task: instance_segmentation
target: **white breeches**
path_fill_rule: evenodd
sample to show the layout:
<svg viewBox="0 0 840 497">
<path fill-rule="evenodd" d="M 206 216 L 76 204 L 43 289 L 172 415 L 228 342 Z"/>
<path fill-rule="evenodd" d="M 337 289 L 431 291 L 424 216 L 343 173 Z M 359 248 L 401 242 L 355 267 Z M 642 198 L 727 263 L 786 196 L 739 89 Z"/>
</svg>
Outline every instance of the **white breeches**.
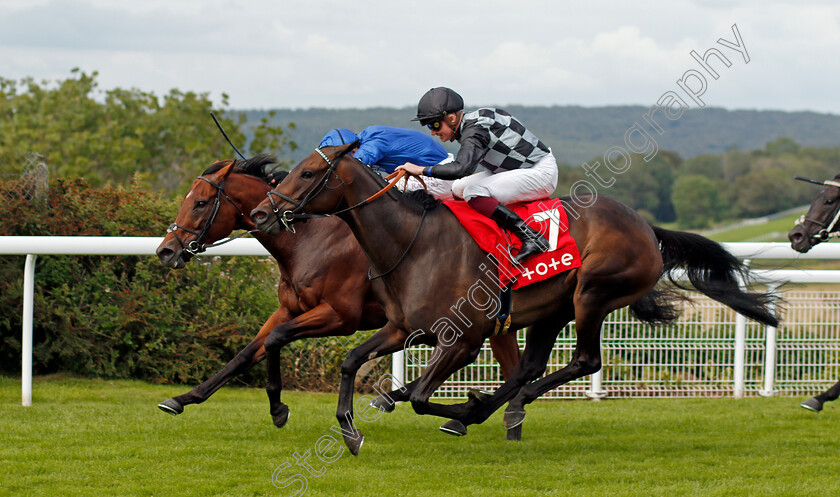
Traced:
<svg viewBox="0 0 840 497">
<path fill-rule="evenodd" d="M 444 201 L 453 200 L 452 186 L 455 180 L 447 180 L 431 177 L 423 176 L 422 179 L 426 186 L 427 192 L 437 199 Z M 397 186 L 401 191 L 422 190 L 423 186 L 417 178 L 412 176 L 408 178 L 407 186 L 402 180 Z M 448 153 L 448 157 L 438 164 L 444 164 L 454 161 L 454 156 Z"/>
<path fill-rule="evenodd" d="M 483 171 L 454 181 L 451 186 L 452 192 L 456 197 L 468 200 L 477 197 L 491 197 L 503 204 L 533 200 L 548 197 L 554 192 L 558 179 L 558 171 L 556 161 L 553 154 L 549 153 L 530 168 L 524 168 L 494 173 Z"/>
</svg>

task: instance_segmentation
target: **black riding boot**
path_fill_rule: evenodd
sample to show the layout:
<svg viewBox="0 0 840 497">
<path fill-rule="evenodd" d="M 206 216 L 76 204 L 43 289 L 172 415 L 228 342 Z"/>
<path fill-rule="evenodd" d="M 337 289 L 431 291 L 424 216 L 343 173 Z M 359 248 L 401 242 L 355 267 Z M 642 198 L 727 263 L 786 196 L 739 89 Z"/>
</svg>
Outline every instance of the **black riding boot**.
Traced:
<svg viewBox="0 0 840 497">
<path fill-rule="evenodd" d="M 518 253 L 514 258 L 515 262 L 520 264 L 530 256 L 548 249 L 549 244 L 545 237 L 537 231 L 532 228 L 512 210 L 500 203 L 499 203 L 493 212 L 491 218 L 503 227 L 517 234 L 522 243 L 522 245 Z"/>
</svg>

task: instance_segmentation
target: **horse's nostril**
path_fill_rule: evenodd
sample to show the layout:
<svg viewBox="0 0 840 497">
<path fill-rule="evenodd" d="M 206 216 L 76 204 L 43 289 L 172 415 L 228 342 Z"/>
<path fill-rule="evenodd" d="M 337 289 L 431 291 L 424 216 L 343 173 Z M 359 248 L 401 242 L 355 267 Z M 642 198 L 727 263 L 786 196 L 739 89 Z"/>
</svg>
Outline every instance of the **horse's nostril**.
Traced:
<svg viewBox="0 0 840 497">
<path fill-rule="evenodd" d="M 256 211 L 252 213 L 252 218 L 256 221 L 260 221 L 264 220 L 267 216 L 265 212 L 261 211 Z"/>
<path fill-rule="evenodd" d="M 165 258 L 169 257 L 174 253 L 171 249 L 165 248 L 158 250 L 157 255 L 161 258 Z"/>
</svg>

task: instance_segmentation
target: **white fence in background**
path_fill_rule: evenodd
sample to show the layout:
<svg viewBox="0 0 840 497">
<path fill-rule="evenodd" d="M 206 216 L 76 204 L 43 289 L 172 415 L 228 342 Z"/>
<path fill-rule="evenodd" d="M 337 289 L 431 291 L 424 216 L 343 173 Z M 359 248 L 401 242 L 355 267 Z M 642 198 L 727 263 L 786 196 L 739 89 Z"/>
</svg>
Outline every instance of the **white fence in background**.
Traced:
<svg viewBox="0 0 840 497">
<path fill-rule="evenodd" d="M 602 371 L 550 392 L 547 396 L 558 398 L 603 397 L 651 397 L 798 394 L 811 394 L 832 384 L 840 378 L 840 297 L 837 292 L 786 292 L 787 308 L 781 311 L 784 324 L 779 330 L 758 325 L 703 297 L 696 297 L 696 306 L 686 308 L 680 321 L 674 326 L 651 328 L 630 318 L 626 308 L 611 314 L 603 327 L 604 367 Z M 22 345 L 22 405 L 31 405 L 33 298 L 36 255 L 152 255 L 162 239 L 151 237 L 0 237 L 0 255 L 25 255 Z M 725 243 L 730 252 L 743 259 L 840 259 L 840 244 L 821 244 L 806 254 L 798 254 L 783 243 Z M 461 398 L 469 387 L 493 388 L 500 383 L 501 375 L 487 347 L 474 364 L 458 373 L 439 390 L 438 397 Z M 802 283 L 840 283 L 840 271 L 805 271 L 753 271 L 755 277 L 768 281 Z M 254 239 L 240 239 L 207 251 L 208 256 L 223 255 L 267 256 L 267 251 Z M 574 346 L 574 327 L 573 323 L 562 331 L 549 364 L 548 373 L 565 365 Z M 393 374 L 401 382 L 411 381 L 420 374 L 421 368 L 406 361 L 402 353 L 394 355 Z M 412 356 L 425 363 L 430 349 L 420 347 Z"/>
<path fill-rule="evenodd" d="M 543 397 L 556 399 L 647 397 L 704 397 L 777 395 L 814 395 L 840 380 L 840 291 L 787 291 L 782 294 L 786 302 L 781 312 L 783 322 L 778 331 L 749 320 L 744 322 L 742 353 L 739 357 L 737 316 L 735 312 L 704 296 L 691 292 L 695 305 L 684 304 L 681 318 L 674 325 L 653 327 L 636 321 L 625 308 L 610 314 L 602 327 L 603 368 L 599 374 L 577 380 L 547 393 Z M 475 387 L 491 390 L 501 384 L 501 372 L 486 342 L 477 361 L 452 377 L 436 393 L 437 398 L 464 398 L 468 388 Z M 574 323 L 561 331 L 548 364 L 547 373 L 560 369 L 570 360 L 575 344 Z M 408 382 L 419 376 L 424 368 L 409 363 L 414 357 L 421 364 L 430 358 L 430 348 L 424 347 L 407 356 L 405 378 Z M 524 331 L 519 332 L 520 347 L 524 346 Z M 736 368 L 740 368 L 742 376 L 737 379 Z"/>
</svg>

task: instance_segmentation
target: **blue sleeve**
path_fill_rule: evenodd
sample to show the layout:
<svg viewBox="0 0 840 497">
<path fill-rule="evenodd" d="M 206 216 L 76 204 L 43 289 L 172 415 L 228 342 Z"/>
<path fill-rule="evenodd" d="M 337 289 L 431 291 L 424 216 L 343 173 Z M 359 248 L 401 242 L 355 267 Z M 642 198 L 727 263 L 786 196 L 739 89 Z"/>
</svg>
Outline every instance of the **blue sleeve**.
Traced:
<svg viewBox="0 0 840 497">
<path fill-rule="evenodd" d="M 361 145 L 354 155 L 355 158 L 367 165 L 375 165 L 382 159 L 383 155 L 381 150 L 376 145 L 374 142 L 370 141 Z"/>
</svg>

